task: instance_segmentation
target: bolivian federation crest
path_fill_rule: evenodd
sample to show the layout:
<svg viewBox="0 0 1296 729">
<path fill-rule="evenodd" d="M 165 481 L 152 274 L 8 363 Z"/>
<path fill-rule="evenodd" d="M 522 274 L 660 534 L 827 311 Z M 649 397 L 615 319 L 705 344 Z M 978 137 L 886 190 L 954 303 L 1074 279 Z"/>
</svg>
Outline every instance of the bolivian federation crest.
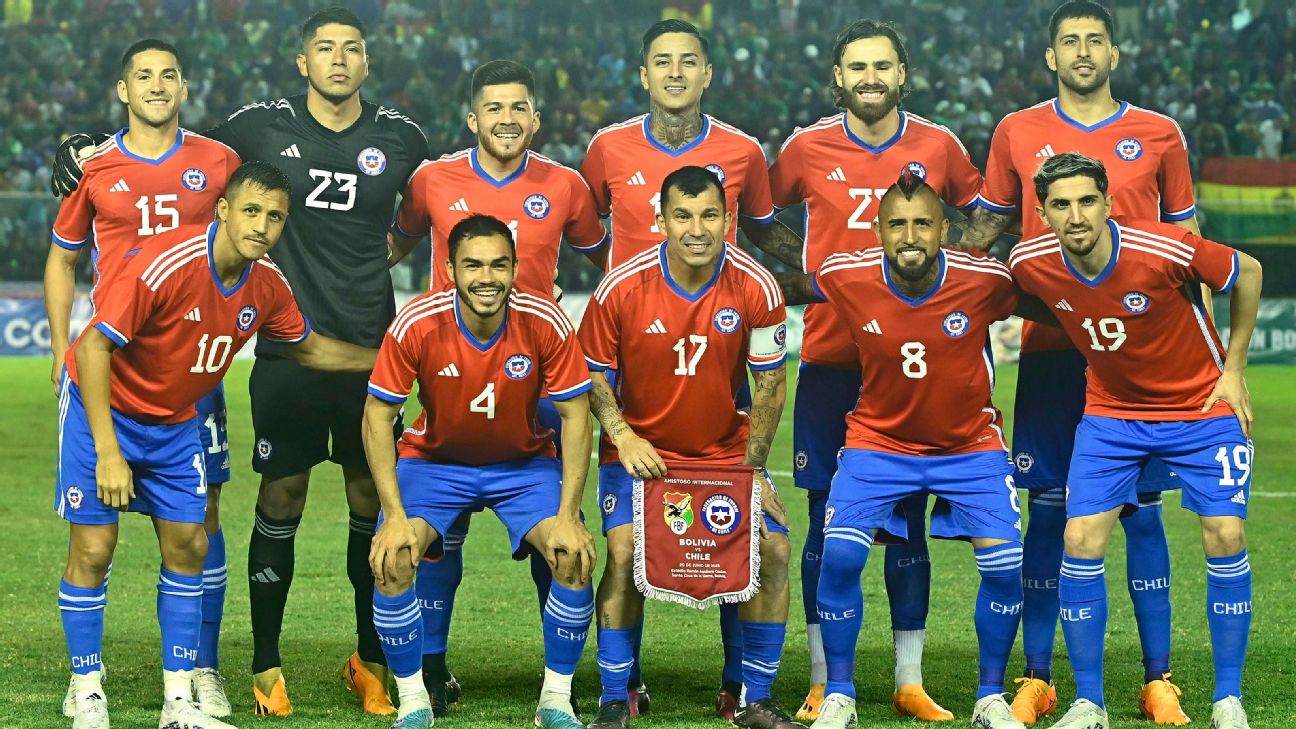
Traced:
<svg viewBox="0 0 1296 729">
<path fill-rule="evenodd" d="M 694 513 L 692 509 L 692 495 L 687 493 L 673 492 L 666 492 L 663 496 L 664 518 L 671 531 L 677 535 L 683 535 L 694 522 Z"/>
</svg>

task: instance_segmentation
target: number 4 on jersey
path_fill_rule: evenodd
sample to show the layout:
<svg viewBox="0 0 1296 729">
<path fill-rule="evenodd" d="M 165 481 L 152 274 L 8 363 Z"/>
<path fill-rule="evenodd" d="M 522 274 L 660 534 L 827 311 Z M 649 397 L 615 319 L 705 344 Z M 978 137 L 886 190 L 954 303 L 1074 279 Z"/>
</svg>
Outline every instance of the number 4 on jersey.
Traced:
<svg viewBox="0 0 1296 729">
<path fill-rule="evenodd" d="M 494 419 L 496 407 L 495 394 L 495 383 L 490 383 L 470 402 L 470 411 L 485 414 L 487 419 Z"/>
</svg>

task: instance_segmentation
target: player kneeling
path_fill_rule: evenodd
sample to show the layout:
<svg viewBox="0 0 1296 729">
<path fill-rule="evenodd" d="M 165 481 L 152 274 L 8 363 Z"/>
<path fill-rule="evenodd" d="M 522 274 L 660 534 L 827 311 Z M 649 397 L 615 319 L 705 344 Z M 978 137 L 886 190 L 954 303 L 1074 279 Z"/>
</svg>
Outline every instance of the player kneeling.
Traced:
<svg viewBox="0 0 1296 729">
<path fill-rule="evenodd" d="M 874 227 L 883 246 L 829 256 L 815 274 L 779 274 L 789 304 L 828 301 L 847 325 L 857 343 L 862 371 L 862 395 L 847 420 L 848 434 L 830 490 L 825 515 L 825 538 L 817 605 L 827 663 L 827 686 L 815 729 L 841 729 L 855 723 L 854 659 L 863 611 L 860 577 L 878 530 L 905 537 L 907 524 L 896 508 L 906 497 L 927 492 L 940 497 L 932 517 L 932 537 L 971 540 L 981 581 L 973 613 L 980 653 L 979 685 L 971 725 L 988 729 L 1021 729 L 1002 693 L 1006 665 L 1018 627 L 1022 600 L 1020 514 L 998 410 L 992 405 L 993 367 L 987 347 L 989 325 L 1012 314 L 1018 299 L 1009 271 L 998 261 L 940 249 L 948 229 L 940 196 L 918 176 L 908 170 L 882 197 Z"/>
<path fill-rule="evenodd" d="M 254 161 L 236 169 L 217 205 L 217 222 L 202 226 L 182 226 L 151 239 L 112 283 L 97 314 L 68 353 L 60 390 L 60 429 L 56 511 L 71 524 L 69 555 L 58 598 L 74 676 L 73 729 L 106 729 L 109 723 L 101 666 L 106 579 L 117 541 L 119 511 L 138 511 L 152 516 L 162 557 L 156 608 L 161 629 L 164 700 L 159 726 L 192 729 L 223 729 L 231 726 L 204 714 L 193 702 L 191 682 L 198 648 L 207 539 L 204 529 L 207 500 L 204 449 L 200 440 L 195 403 L 219 384 L 233 356 L 255 333 L 295 344 L 284 351 L 306 367 L 358 373 L 371 369 L 377 352 L 314 334 L 298 309 L 283 275 L 265 255 L 279 241 L 289 208 L 289 182 L 279 169 Z"/>
<path fill-rule="evenodd" d="M 426 728 L 432 724 L 431 700 L 422 679 L 422 619 L 413 585 L 416 566 L 429 547 L 444 536 L 462 513 L 491 508 L 506 525 L 515 554 L 530 546 L 543 554 L 555 577 L 543 615 L 545 679 L 535 719 L 538 726 L 557 729 L 579 729 L 570 701 L 571 681 L 585 643 L 594 607 L 590 579 L 595 559 L 593 540 L 581 521 L 580 508 L 591 448 L 591 423 L 586 394 L 592 386 L 569 319 L 548 297 L 513 289 L 517 260 L 511 229 L 494 218 L 474 214 L 455 225 L 448 236 L 448 272 L 456 287 L 416 298 L 400 311 L 385 335 L 370 385 L 364 416 L 363 442 L 382 506 L 382 520 L 372 544 L 370 562 L 375 578 L 374 623 L 399 691 L 398 729 Z M 553 400 L 562 420 L 562 462 L 555 458 L 552 430 L 539 427 L 535 414 L 543 391 Z M 395 444 L 391 424 L 417 381 L 423 413 Z"/>
</svg>

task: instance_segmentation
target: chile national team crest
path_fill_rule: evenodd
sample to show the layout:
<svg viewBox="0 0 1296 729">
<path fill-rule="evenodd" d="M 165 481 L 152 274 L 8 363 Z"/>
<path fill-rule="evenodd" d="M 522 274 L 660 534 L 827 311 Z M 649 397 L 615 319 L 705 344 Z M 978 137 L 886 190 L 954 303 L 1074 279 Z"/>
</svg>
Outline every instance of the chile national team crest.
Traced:
<svg viewBox="0 0 1296 729">
<path fill-rule="evenodd" d="M 1122 299 L 1123 306 L 1132 314 L 1140 314 L 1145 312 L 1148 308 L 1150 304 L 1150 299 L 1146 294 L 1136 291 L 1130 291 L 1125 294 Z"/>
<path fill-rule="evenodd" d="M 72 485 L 67 488 L 65 495 L 66 500 L 69 507 L 74 510 L 79 509 L 83 502 L 84 495 L 81 489 L 74 485 Z"/>
<path fill-rule="evenodd" d="M 1126 138 L 1121 140 L 1116 144 L 1115 151 L 1120 158 L 1125 161 L 1134 161 L 1140 158 L 1143 152 L 1143 148 L 1141 142 L 1135 138 Z"/>
<path fill-rule="evenodd" d="M 947 315 L 942 322 L 942 326 L 945 333 L 950 337 L 957 338 L 966 334 L 969 328 L 970 322 L 968 315 L 961 311 L 954 311 Z"/>
<path fill-rule="evenodd" d="M 504 368 L 506 375 L 513 380 L 521 380 L 532 372 L 532 361 L 530 357 L 522 354 L 516 354 L 507 358 Z"/>
<path fill-rule="evenodd" d="M 721 185 L 724 185 L 726 181 L 726 175 L 724 170 L 719 164 L 708 164 L 704 168 L 716 175 Z"/>
<path fill-rule="evenodd" d="M 724 494 L 713 494 L 704 503 L 702 509 L 705 525 L 709 530 L 718 535 L 724 535 L 733 531 L 740 523 L 741 512 L 737 502 L 732 498 Z"/>
<path fill-rule="evenodd" d="M 535 193 L 526 198 L 523 204 L 524 212 L 530 217 L 536 220 L 542 220 L 549 214 L 551 207 L 550 201 L 543 194 Z"/>
<path fill-rule="evenodd" d="M 201 169 L 195 168 L 189 168 L 182 174 L 182 183 L 185 188 L 191 191 L 198 192 L 204 190 L 207 185 L 207 177 Z"/>
<path fill-rule="evenodd" d="M 387 164 L 387 160 L 385 155 L 378 147 L 368 147 L 361 151 L 357 158 L 357 163 L 360 170 L 367 176 L 377 176 L 381 174 L 385 171 Z"/>
<path fill-rule="evenodd" d="M 917 161 L 911 161 L 905 165 L 905 170 L 910 171 L 921 179 L 925 180 L 927 176 L 927 169 L 923 164 Z"/>
<path fill-rule="evenodd" d="M 1014 457 L 1014 464 L 1019 472 L 1024 474 L 1029 472 L 1032 468 L 1035 462 L 1033 455 L 1025 451 L 1017 453 Z"/>
<path fill-rule="evenodd" d="M 257 310 L 255 306 L 251 305 L 245 305 L 238 313 L 236 324 L 239 330 L 245 332 L 249 331 L 255 323 L 257 318 Z"/>
<path fill-rule="evenodd" d="M 663 514 L 665 521 L 673 533 L 677 535 L 684 535 L 694 522 L 694 513 L 691 506 L 692 495 L 687 493 L 673 492 L 666 492 L 663 496 Z"/>
<path fill-rule="evenodd" d="M 714 318 L 714 324 L 717 330 L 724 334 L 730 334 L 738 330 L 741 324 L 741 316 L 737 310 L 730 307 L 726 307 L 717 312 Z"/>
</svg>

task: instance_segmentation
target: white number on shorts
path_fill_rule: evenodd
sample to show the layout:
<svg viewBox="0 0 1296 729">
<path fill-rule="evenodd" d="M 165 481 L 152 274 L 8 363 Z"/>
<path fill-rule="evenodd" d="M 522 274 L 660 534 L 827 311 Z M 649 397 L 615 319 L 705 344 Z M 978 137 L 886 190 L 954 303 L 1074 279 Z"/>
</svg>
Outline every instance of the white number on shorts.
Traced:
<svg viewBox="0 0 1296 729">
<path fill-rule="evenodd" d="M 205 464 L 201 454 L 194 454 L 192 464 L 199 476 L 199 485 L 197 489 L 197 494 L 207 494 L 207 488 L 205 468 Z"/>
<path fill-rule="evenodd" d="M 213 413 L 209 413 L 204 423 L 210 434 L 212 445 L 208 447 L 207 452 L 211 454 L 219 454 L 229 450 L 229 445 L 228 441 L 222 442 L 220 438 L 220 432 L 216 420 L 216 415 Z"/>
<path fill-rule="evenodd" d="M 1005 476 L 1005 483 L 1010 495 L 1010 502 L 1013 509 L 1019 516 L 1021 514 L 1021 510 L 1016 485 L 1011 475 Z"/>
<path fill-rule="evenodd" d="M 1230 463 L 1229 450 L 1227 446 L 1220 446 L 1214 459 L 1221 464 L 1222 474 L 1218 485 L 1228 487 L 1245 485 L 1249 477 L 1251 468 L 1250 460 L 1251 454 L 1250 449 L 1244 445 L 1237 445 L 1232 448 L 1232 459 Z M 1241 472 L 1239 477 L 1235 480 L 1232 476 L 1232 468 L 1236 468 Z"/>
<path fill-rule="evenodd" d="M 660 231 L 656 221 L 656 216 L 660 211 L 660 191 L 657 191 L 649 200 L 650 204 L 653 208 L 652 220 L 652 224 L 650 228 L 650 233 L 659 233 Z"/>
<path fill-rule="evenodd" d="M 479 395 L 470 402 L 470 411 L 475 412 L 484 413 L 488 419 L 494 419 L 496 403 L 495 400 L 495 383 L 489 383 Z"/>
<path fill-rule="evenodd" d="M 317 185 L 307 197 L 304 204 L 310 207 L 343 211 L 351 210 L 355 202 L 356 192 L 357 176 L 353 174 L 316 169 L 311 168 L 308 173 L 311 178 L 319 181 Z M 319 196 L 325 192 L 334 180 L 338 182 L 337 193 L 347 193 L 347 198 L 345 202 L 329 202 L 320 200 Z"/>
<path fill-rule="evenodd" d="M 692 355 L 686 360 L 685 354 L 686 348 L 686 339 L 681 337 L 672 349 L 678 353 L 678 365 L 674 371 L 675 375 L 691 376 L 696 375 L 696 369 L 699 362 L 708 345 L 708 339 L 706 335 L 690 335 L 687 339 L 689 344 L 696 345 Z"/>
<path fill-rule="evenodd" d="M 922 379 L 927 375 L 928 369 L 924 358 L 926 350 L 925 345 L 920 342 L 907 342 L 902 345 L 900 352 L 905 357 L 901 367 L 905 375 L 912 379 Z"/>
<path fill-rule="evenodd" d="M 1082 322 L 1082 326 L 1089 334 L 1091 338 L 1090 348 L 1096 351 L 1115 351 L 1119 349 L 1127 337 L 1123 323 L 1120 319 L 1109 317 L 1100 319 L 1096 331 L 1092 318 L 1087 318 Z M 1104 344 L 1099 338 L 1099 333 L 1108 341 Z"/>
<path fill-rule="evenodd" d="M 198 344 L 199 350 L 197 360 L 190 370 L 191 373 L 218 373 L 226 364 L 232 351 L 233 337 L 225 335 L 219 336 L 212 340 L 210 352 L 207 347 L 209 335 L 203 334 Z"/>
<path fill-rule="evenodd" d="M 153 204 L 150 208 L 149 196 L 141 196 L 135 205 L 141 212 L 141 222 L 138 231 L 138 235 L 145 236 L 152 236 L 178 227 L 179 221 L 179 214 L 176 208 L 167 204 L 177 202 L 178 194 L 162 194 L 153 197 Z M 155 217 L 151 222 L 150 209 Z"/>
</svg>

